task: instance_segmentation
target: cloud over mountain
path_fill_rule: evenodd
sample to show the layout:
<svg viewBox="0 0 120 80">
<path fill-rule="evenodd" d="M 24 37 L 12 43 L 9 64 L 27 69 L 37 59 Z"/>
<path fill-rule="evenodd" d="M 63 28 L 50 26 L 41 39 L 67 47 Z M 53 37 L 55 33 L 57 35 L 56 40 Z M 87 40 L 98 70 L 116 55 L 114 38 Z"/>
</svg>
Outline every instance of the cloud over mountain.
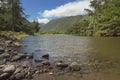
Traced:
<svg viewBox="0 0 120 80">
<path fill-rule="evenodd" d="M 41 19 L 38 19 L 39 24 L 40 23 L 44 23 L 45 24 L 49 22 L 49 19 L 45 18 Z"/>
<path fill-rule="evenodd" d="M 49 17 L 47 18 L 52 17 L 60 17 L 73 16 L 77 15 L 86 14 L 85 9 L 84 11 L 85 8 L 90 9 L 89 4 L 90 6 L 90 0 L 75 0 L 77 1 L 66 3 L 68 4 L 62 5 L 61 6 L 54 8 L 56 9 L 46 10 L 41 14 L 43 17 Z"/>
</svg>

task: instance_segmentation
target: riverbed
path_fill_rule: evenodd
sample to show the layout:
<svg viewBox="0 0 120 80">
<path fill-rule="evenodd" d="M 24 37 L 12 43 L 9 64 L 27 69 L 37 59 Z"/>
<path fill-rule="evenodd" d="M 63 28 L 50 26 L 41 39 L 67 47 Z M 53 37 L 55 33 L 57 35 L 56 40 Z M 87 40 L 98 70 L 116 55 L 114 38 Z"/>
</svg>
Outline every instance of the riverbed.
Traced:
<svg viewBox="0 0 120 80">
<path fill-rule="evenodd" d="M 83 76 L 80 75 L 80 72 L 69 73 L 65 75 L 59 76 L 57 76 L 55 80 L 66 80 L 64 79 L 71 80 L 119 80 L 120 78 L 120 42 L 120 38 L 118 37 L 84 37 L 68 35 L 63 35 L 59 34 L 61 35 L 49 35 L 31 36 L 27 37 L 22 40 L 21 41 L 23 45 L 21 48 L 21 52 L 22 51 L 25 53 L 33 54 L 34 56 L 34 58 L 41 58 L 42 55 L 47 53 L 48 54 L 50 55 L 50 60 L 54 62 L 54 61 L 58 60 L 62 60 L 67 63 L 69 64 L 72 62 L 77 62 L 81 64 L 88 63 L 100 64 L 98 68 L 100 69 L 96 71 L 89 71 L 89 73 L 85 72 Z"/>
</svg>

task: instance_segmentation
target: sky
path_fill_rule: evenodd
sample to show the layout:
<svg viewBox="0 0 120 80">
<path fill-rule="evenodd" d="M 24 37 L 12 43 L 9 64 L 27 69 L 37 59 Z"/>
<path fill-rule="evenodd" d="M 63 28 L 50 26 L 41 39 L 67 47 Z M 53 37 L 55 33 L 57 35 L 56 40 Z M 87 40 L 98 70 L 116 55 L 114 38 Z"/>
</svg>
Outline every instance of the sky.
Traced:
<svg viewBox="0 0 120 80">
<path fill-rule="evenodd" d="M 80 15 L 85 14 L 87 13 L 84 11 L 85 8 L 90 9 L 90 0 L 21 0 L 21 4 L 24 9 L 24 11 L 26 15 L 29 15 L 28 18 L 29 21 L 32 21 L 37 19 L 39 23 L 45 23 L 45 24 L 49 22 L 52 19 L 63 17 L 72 16 Z"/>
</svg>

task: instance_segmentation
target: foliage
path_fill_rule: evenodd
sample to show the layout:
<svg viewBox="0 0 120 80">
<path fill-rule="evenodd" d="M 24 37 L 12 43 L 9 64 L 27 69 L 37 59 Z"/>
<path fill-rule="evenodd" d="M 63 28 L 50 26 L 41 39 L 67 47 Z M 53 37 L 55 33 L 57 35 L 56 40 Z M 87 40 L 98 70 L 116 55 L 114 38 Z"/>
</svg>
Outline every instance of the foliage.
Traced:
<svg viewBox="0 0 120 80">
<path fill-rule="evenodd" d="M 40 29 L 38 21 L 35 21 L 35 19 L 32 23 L 32 28 L 34 31 L 35 32 L 39 32 Z"/>
<path fill-rule="evenodd" d="M 89 15 L 86 19 L 87 20 L 84 20 L 79 23 L 76 24 L 78 25 L 74 25 L 69 29 L 68 29 L 67 33 L 71 34 L 75 34 L 85 36 L 85 35 L 94 36 L 120 36 L 120 7 L 119 3 L 120 5 L 120 0 L 92 0 L 91 3 L 91 8 L 92 6 L 93 10 L 86 9 L 86 11 L 87 11 Z"/>
<path fill-rule="evenodd" d="M 69 34 L 73 34 L 83 36 L 87 36 L 88 24 L 89 24 L 88 20 L 83 20 L 79 23 L 77 23 L 73 25 L 73 26 L 68 29 L 66 33 Z"/>
<path fill-rule="evenodd" d="M 19 32 L 23 31 L 24 32 L 30 34 L 34 34 L 35 31 L 36 33 L 36 28 L 31 24 L 33 23 L 31 23 L 26 19 L 26 15 L 24 14 L 23 9 L 21 5 L 20 0 L 6 0 L 8 2 L 6 3 L 5 4 L 4 0 L 1 0 L 2 4 L 2 6 L 0 8 L 0 30 L 12 31 Z"/>
<path fill-rule="evenodd" d="M 7 31 L 0 31 L 0 37 L 3 36 L 1 37 L 6 37 L 12 39 L 16 39 L 20 40 L 20 39 L 25 37 L 28 36 L 27 34 L 23 32 L 19 32 Z"/>
</svg>

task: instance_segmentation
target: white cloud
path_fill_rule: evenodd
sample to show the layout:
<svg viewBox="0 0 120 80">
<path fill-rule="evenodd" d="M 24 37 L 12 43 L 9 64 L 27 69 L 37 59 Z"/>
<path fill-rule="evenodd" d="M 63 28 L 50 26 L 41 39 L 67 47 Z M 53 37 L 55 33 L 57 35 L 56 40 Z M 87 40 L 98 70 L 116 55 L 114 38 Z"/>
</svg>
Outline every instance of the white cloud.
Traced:
<svg viewBox="0 0 120 80">
<path fill-rule="evenodd" d="M 49 19 L 45 18 L 41 19 L 38 19 L 39 24 L 40 23 L 44 23 L 45 24 L 49 22 Z"/>
<path fill-rule="evenodd" d="M 83 1 L 79 0 L 75 0 L 77 1 L 66 3 L 68 4 L 62 5 L 61 6 L 54 8 L 56 9 L 49 10 L 45 10 L 42 14 L 43 17 L 59 17 L 72 16 L 83 14 L 86 14 L 85 9 L 84 11 L 85 8 L 90 9 L 89 4 L 90 6 L 90 0 L 81 0 Z"/>
</svg>

